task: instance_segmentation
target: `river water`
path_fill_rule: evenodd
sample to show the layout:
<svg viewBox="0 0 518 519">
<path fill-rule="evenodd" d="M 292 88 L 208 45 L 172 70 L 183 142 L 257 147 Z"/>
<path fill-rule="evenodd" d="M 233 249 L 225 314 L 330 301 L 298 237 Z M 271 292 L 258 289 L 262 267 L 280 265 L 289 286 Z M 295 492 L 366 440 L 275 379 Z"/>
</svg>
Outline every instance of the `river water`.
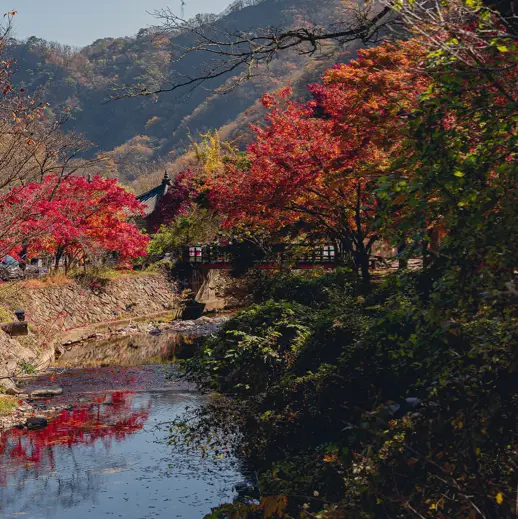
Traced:
<svg viewBox="0 0 518 519">
<path fill-rule="evenodd" d="M 32 431 L 14 429 L 0 434 L 0 518 L 47 519 L 117 517 L 128 519 L 202 518 L 219 504 L 232 501 L 236 494 L 235 486 L 245 480 L 239 461 L 231 456 L 205 457 L 200 452 L 168 444 L 169 423 L 187 409 L 204 405 L 208 397 L 200 394 L 188 383 L 182 380 L 174 366 L 163 364 L 171 342 L 158 337 L 129 343 L 127 355 L 134 351 L 142 365 L 121 365 L 121 358 L 110 360 L 102 346 L 98 352 L 99 366 L 85 369 L 57 367 L 53 372 L 30 382 L 28 389 L 56 384 L 64 389 L 63 395 L 52 399 L 51 404 L 69 406 L 44 429 Z M 59 361 L 68 366 L 83 355 L 79 351 Z M 91 346 L 88 350 L 89 366 L 96 364 Z M 146 364 L 142 350 L 144 343 L 152 363 Z M 137 360 L 128 358 L 126 364 L 136 364 Z"/>
</svg>

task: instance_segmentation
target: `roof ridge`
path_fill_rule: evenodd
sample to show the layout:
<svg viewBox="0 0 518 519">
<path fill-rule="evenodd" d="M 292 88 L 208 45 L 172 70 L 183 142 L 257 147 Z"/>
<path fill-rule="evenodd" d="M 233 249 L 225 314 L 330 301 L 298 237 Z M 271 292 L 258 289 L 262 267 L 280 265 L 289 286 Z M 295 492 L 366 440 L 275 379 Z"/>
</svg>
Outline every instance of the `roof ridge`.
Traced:
<svg viewBox="0 0 518 519">
<path fill-rule="evenodd" d="M 163 198 L 167 192 L 167 184 L 163 183 L 145 192 L 135 198 L 145 205 L 145 215 L 148 216 L 153 213 L 156 209 L 161 198 Z"/>
</svg>

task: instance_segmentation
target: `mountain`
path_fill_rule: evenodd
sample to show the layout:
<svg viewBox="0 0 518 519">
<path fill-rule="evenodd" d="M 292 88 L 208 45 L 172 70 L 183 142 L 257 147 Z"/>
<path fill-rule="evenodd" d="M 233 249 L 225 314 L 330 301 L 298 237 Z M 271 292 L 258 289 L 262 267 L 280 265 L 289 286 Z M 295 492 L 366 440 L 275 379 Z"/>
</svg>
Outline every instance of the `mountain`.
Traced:
<svg viewBox="0 0 518 519">
<path fill-rule="evenodd" d="M 157 99 L 150 97 L 135 97 L 105 103 L 122 85 L 146 82 L 159 83 L 161 77 L 174 73 L 192 75 L 201 69 L 206 56 L 193 52 L 177 63 L 178 48 L 191 45 L 194 41 L 192 33 L 167 33 L 143 28 L 136 36 L 121 38 L 103 38 L 80 50 L 32 37 L 25 41 L 12 41 L 11 52 L 17 63 L 16 82 L 30 91 L 44 88 L 44 96 L 54 111 L 68 109 L 71 116 L 67 124 L 68 128 L 81 132 L 93 143 L 92 154 L 105 151 L 110 159 L 106 168 L 126 182 L 134 182 L 163 164 L 172 161 L 183 153 L 190 142 L 190 138 L 211 129 L 222 128 L 224 136 L 244 145 L 249 137 L 248 122 L 260 119 L 262 112 L 257 102 L 263 93 L 290 83 L 302 96 L 306 94 L 303 85 L 315 80 L 330 63 L 329 59 L 311 60 L 294 52 L 284 54 L 272 62 L 268 71 L 227 94 L 215 94 L 214 90 L 222 86 L 228 77 L 220 78 L 191 91 L 161 94 Z M 197 21 L 215 32 L 258 30 L 267 26 L 284 27 L 297 26 L 309 21 L 316 23 L 332 23 L 339 14 L 341 0 L 321 0 L 316 14 L 314 0 L 238 0 L 221 15 L 198 15 Z"/>
</svg>

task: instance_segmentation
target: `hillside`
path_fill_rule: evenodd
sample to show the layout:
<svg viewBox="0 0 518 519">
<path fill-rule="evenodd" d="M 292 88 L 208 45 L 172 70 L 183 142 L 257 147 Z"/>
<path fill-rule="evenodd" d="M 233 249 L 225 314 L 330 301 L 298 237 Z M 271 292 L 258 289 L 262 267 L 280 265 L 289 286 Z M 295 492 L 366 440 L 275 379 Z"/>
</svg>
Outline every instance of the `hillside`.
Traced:
<svg viewBox="0 0 518 519">
<path fill-rule="evenodd" d="M 69 127 L 84 134 L 93 144 L 92 153 L 108 152 L 109 159 L 105 173 L 117 175 L 123 180 L 131 183 L 182 154 L 191 136 L 215 128 L 223 127 L 225 136 L 245 144 L 249 120 L 258 119 L 257 99 L 266 91 L 277 88 L 289 82 L 302 94 L 306 90 L 301 85 L 318 78 L 319 74 L 330 63 L 324 59 L 310 61 L 305 57 L 287 53 L 272 63 L 269 71 L 230 93 L 217 95 L 213 91 L 230 78 L 221 78 L 193 91 L 161 95 L 158 100 L 150 97 L 131 98 L 105 103 L 115 90 L 126 84 L 144 83 L 157 85 L 172 73 L 189 75 L 201 68 L 204 56 L 192 53 L 179 63 L 175 62 L 179 46 L 187 46 L 194 40 L 191 34 L 157 34 L 157 30 L 143 29 L 134 37 L 100 39 L 79 50 L 32 37 L 23 42 L 13 41 L 12 52 L 17 62 L 16 82 L 32 91 L 45 86 L 45 97 L 54 111 L 70 109 Z M 199 14 L 199 19 L 219 31 L 252 30 L 268 26 L 287 27 L 307 22 L 325 23 L 334 20 L 341 1 L 325 0 L 320 3 L 318 15 L 314 14 L 314 4 L 309 0 L 256 0 L 245 2 L 241 0 L 220 16 Z"/>
</svg>

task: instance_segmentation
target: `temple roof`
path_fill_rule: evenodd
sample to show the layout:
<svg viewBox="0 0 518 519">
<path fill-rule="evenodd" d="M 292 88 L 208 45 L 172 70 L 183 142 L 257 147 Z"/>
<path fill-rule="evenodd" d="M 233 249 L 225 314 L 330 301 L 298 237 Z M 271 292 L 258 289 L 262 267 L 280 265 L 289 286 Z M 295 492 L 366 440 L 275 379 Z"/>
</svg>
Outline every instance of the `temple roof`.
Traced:
<svg viewBox="0 0 518 519">
<path fill-rule="evenodd" d="M 154 212 L 157 208 L 160 201 L 166 194 L 171 183 L 169 175 L 166 170 L 161 184 L 142 194 L 136 197 L 140 202 L 144 204 L 145 208 L 145 216 L 148 216 Z"/>
</svg>

